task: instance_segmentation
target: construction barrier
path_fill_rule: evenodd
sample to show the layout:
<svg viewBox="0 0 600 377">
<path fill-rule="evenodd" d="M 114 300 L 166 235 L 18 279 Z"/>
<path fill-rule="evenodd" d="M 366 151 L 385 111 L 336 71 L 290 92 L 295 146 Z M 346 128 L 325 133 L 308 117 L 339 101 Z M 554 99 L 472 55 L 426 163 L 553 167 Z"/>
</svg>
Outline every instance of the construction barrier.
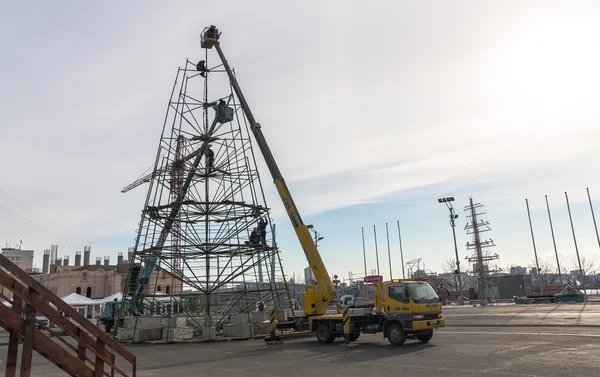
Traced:
<svg viewBox="0 0 600 377">
<path fill-rule="evenodd" d="M 344 306 L 342 309 L 343 328 L 345 341 L 347 343 L 351 342 L 350 341 L 350 319 L 349 310 L 348 306 Z"/>
</svg>

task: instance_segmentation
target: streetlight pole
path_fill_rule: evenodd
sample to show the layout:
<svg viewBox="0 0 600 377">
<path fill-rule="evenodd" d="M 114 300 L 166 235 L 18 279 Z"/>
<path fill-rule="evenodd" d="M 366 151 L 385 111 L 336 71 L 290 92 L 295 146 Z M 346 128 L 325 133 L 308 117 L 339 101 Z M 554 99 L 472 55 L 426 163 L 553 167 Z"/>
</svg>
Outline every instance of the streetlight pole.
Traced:
<svg viewBox="0 0 600 377">
<path fill-rule="evenodd" d="M 600 247 L 600 237 L 598 233 L 598 230 L 595 217 L 591 199 L 589 191 L 589 188 L 586 188 L 588 198 L 590 206 L 592 216 L 596 234 L 599 247 Z"/>
<path fill-rule="evenodd" d="M 450 224 L 452 228 L 454 244 L 455 249 L 456 265 L 457 268 L 455 272 L 458 276 L 459 290 L 459 304 L 464 305 L 463 291 L 462 286 L 462 280 L 460 272 L 460 264 L 457 246 L 455 231 L 455 219 L 459 217 L 456 215 L 454 209 L 450 203 L 455 200 L 454 197 L 448 197 L 446 198 L 442 198 L 438 199 L 438 203 L 445 203 L 450 212 L 449 219 L 450 217 Z"/>
<path fill-rule="evenodd" d="M 318 248 L 318 241 L 322 240 L 325 238 L 319 235 L 321 234 L 313 228 L 315 227 L 311 224 L 310 224 L 306 226 L 308 227 L 307 228 L 314 233 L 314 242 L 316 247 Z"/>
</svg>

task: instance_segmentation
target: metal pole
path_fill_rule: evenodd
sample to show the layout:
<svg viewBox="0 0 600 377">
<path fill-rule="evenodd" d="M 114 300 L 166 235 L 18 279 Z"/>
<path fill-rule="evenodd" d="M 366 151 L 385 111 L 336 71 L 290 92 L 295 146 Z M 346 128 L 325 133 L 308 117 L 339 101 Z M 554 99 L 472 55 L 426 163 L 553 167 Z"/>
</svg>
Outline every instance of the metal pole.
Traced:
<svg viewBox="0 0 600 377">
<path fill-rule="evenodd" d="M 548 214 L 552 237 L 554 248 L 557 263 L 557 267 L 559 276 L 559 281 L 561 285 L 562 283 L 562 273 L 560 267 L 559 259 L 556 245 L 554 233 L 553 228 L 550 211 L 548 202 L 547 195 L 545 195 L 545 199 L 546 201 Z"/>
<path fill-rule="evenodd" d="M 532 224 L 530 215 L 530 211 L 528 203 L 528 199 L 525 199 L 526 203 L 527 210 L 530 228 L 533 246 L 536 265 L 537 271 L 538 276 L 543 277 L 540 273 L 539 263 L 537 253 Z M 545 282 L 541 281 L 541 293 L 543 296 L 543 287 L 544 283 Z"/>
<path fill-rule="evenodd" d="M 457 246 L 455 231 L 455 218 L 454 211 L 453 207 L 449 204 L 451 225 L 453 233 L 453 237 L 455 249 L 456 263 L 458 275 L 459 289 L 459 303 L 460 305 L 464 305 L 463 291 L 462 286 L 462 280 L 460 270 L 460 264 Z"/>
<path fill-rule="evenodd" d="M 367 271 L 366 256 L 366 252 L 364 234 L 364 227 L 361 227 L 362 236 L 363 252 L 364 264 L 365 278 L 367 275 Z M 365 288 L 365 297 L 369 296 L 368 295 L 368 291 L 366 283 L 364 286 Z"/>
<path fill-rule="evenodd" d="M 387 242 L 388 254 L 389 262 L 390 276 L 390 280 L 394 279 L 393 278 L 392 271 L 392 265 L 390 247 L 389 238 L 388 223 L 386 223 L 386 232 Z"/>
<path fill-rule="evenodd" d="M 574 225 L 572 219 L 568 197 L 567 192 L 565 192 L 565 195 L 567 206 L 570 222 L 572 230 L 573 238 L 579 267 L 582 278 L 582 282 L 581 283 L 584 293 L 584 301 L 587 302 L 587 294 L 585 290 L 585 271 L 583 271 L 582 267 L 577 243 L 574 229 Z"/>
<path fill-rule="evenodd" d="M 376 229 L 374 224 L 373 227 L 374 231 L 375 247 L 376 254 L 377 268 L 377 275 L 380 276 L 379 262 L 378 255 L 378 247 L 377 242 Z"/>
<path fill-rule="evenodd" d="M 275 276 L 276 278 L 275 271 L 275 259 L 276 253 L 273 253 L 271 257 L 271 284 L 276 284 L 275 281 Z M 272 224 L 272 247 L 276 249 L 276 224 Z"/>
<path fill-rule="evenodd" d="M 405 268 L 403 258 L 403 252 L 401 238 L 401 234 L 400 230 L 399 221 L 397 221 L 398 232 L 399 238 L 400 252 L 401 256 L 402 272 L 402 276 L 404 280 L 405 278 Z"/>
<path fill-rule="evenodd" d="M 600 239 L 596 222 L 594 212 L 590 195 L 589 190 L 589 188 L 586 188 L 587 193 L 591 211 L 595 229 L 596 234 L 599 247 L 600 249 Z"/>
</svg>

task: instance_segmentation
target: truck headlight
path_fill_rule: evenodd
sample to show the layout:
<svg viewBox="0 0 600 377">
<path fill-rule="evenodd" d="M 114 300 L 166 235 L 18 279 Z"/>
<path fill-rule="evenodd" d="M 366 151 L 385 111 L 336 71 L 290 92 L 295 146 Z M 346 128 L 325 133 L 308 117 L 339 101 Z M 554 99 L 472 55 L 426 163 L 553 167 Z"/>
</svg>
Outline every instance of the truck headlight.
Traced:
<svg viewBox="0 0 600 377">
<path fill-rule="evenodd" d="M 423 320 L 424 318 L 424 316 L 422 315 L 413 315 L 413 320 Z"/>
</svg>

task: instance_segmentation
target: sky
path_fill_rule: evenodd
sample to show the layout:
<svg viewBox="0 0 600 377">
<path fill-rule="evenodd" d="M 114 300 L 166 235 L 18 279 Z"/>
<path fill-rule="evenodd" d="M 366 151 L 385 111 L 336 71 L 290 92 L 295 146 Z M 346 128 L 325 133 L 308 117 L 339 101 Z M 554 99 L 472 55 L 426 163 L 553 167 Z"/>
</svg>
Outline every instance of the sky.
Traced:
<svg viewBox="0 0 600 377">
<path fill-rule="evenodd" d="M 349 272 L 364 273 L 361 228 L 365 231 L 367 270 L 377 269 L 373 225 L 377 230 L 380 273 L 389 278 L 391 257 L 393 278 L 401 275 L 397 222 L 401 226 L 404 261 L 421 258 L 427 270 L 444 273 L 445 261 L 455 256 L 447 208 L 436 199 L 451 196 L 456 197 L 458 251 L 464 268 L 467 255 L 464 208 L 470 199 L 483 204 L 501 266 L 532 266 L 534 258 L 525 202 L 528 198 L 539 259 L 556 264 L 544 196 L 548 195 L 561 267 L 575 269 L 576 254 L 564 194 L 568 191 L 579 254 L 599 266 L 600 252 L 585 188 L 589 188 L 593 203 L 600 201 L 598 147 L 600 140 L 600 51 L 600 4 L 593 1 L 451 1 L 310 1 L 284 4 L 276 1 L 218 2 L 181 1 L 175 5 L 157 1 L 103 2 L 35 2 L 6 4 L 0 18 L 0 41 L 5 52 L 0 62 L 0 175 L 0 243 L 36 249 L 36 262 L 41 265 L 41 251 L 58 242 L 62 254 L 71 254 L 89 244 L 95 256 L 115 255 L 133 245 L 147 185 L 122 195 L 119 190 L 136 179 L 153 163 L 177 66 L 200 57 L 199 35 L 204 27 L 214 23 L 222 31 L 221 45 L 260 124 L 303 218 L 325 237 L 318 244 L 329 272 L 347 278 Z M 262 160 L 258 159 L 269 206 L 273 208 L 285 274 L 300 277 L 306 261 Z M 390 258 L 387 253 L 386 222 L 390 230 Z"/>
</svg>

